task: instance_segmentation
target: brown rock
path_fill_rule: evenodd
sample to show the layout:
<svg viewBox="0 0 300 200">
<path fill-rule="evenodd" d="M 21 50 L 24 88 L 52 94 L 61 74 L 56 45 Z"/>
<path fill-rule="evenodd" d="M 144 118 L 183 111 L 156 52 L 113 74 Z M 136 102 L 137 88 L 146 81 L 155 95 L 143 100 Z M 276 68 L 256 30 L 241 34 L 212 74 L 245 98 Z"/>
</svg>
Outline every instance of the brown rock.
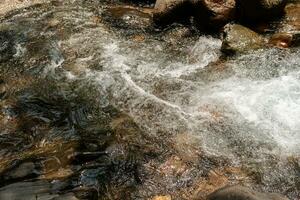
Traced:
<svg viewBox="0 0 300 200">
<path fill-rule="evenodd" d="M 194 13 L 192 5 L 190 1 L 188 0 L 157 0 L 155 6 L 155 11 L 154 13 L 153 20 L 156 25 L 163 26 L 176 22 L 188 21 L 189 19 L 193 14 Z"/>
<path fill-rule="evenodd" d="M 235 11 L 235 0 L 157 0 L 155 7 L 154 22 L 158 25 L 165 25 L 170 24 L 174 22 L 189 22 L 191 16 L 195 17 L 195 22 L 200 29 L 209 30 L 209 28 L 219 28 L 233 19 Z"/>
<path fill-rule="evenodd" d="M 299 46 L 300 44 L 300 3 L 291 3 L 286 6 L 285 10 L 286 14 L 284 18 L 281 22 L 279 28 L 279 30 L 270 38 L 269 43 L 270 44 L 281 48 L 285 48 L 295 46 Z"/>
<path fill-rule="evenodd" d="M 206 15 L 208 16 L 203 16 L 203 14 L 200 14 L 200 17 L 204 17 L 203 19 L 199 18 L 198 21 L 208 22 L 208 26 L 211 28 L 219 28 L 223 26 L 234 18 L 236 5 L 236 1 L 234 0 L 203 0 L 204 9 L 207 14 Z M 198 9 L 200 10 L 196 10 L 196 12 L 201 12 L 203 9 Z M 196 14 L 197 17 L 197 13 Z"/>
</svg>

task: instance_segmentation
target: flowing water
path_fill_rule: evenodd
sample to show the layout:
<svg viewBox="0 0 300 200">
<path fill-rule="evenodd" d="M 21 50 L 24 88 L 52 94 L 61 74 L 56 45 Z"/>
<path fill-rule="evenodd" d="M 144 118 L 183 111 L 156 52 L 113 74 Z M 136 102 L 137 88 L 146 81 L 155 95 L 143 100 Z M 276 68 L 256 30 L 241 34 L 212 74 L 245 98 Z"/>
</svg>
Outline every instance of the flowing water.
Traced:
<svg viewBox="0 0 300 200">
<path fill-rule="evenodd" d="M 299 199 L 300 147 L 300 48 L 280 49 L 270 48 L 228 58 L 223 57 L 221 51 L 221 41 L 218 37 L 190 34 L 184 27 L 178 26 L 159 33 L 148 26 L 150 22 L 147 12 L 126 8 L 117 8 L 104 2 L 94 1 L 70 1 L 39 4 L 23 9 L 12 11 L 3 16 L 0 23 L 1 117 L 0 132 L 0 161 L 2 196 L 10 185 L 25 181 L 37 182 L 44 179 L 57 187 L 54 194 L 71 192 L 88 199 L 147 199 L 156 195 L 171 194 L 174 199 L 190 199 L 200 194 L 204 195 L 223 185 L 241 183 L 262 191 L 279 192 L 295 199 Z M 83 187 L 87 191 L 88 198 L 79 192 Z"/>
</svg>

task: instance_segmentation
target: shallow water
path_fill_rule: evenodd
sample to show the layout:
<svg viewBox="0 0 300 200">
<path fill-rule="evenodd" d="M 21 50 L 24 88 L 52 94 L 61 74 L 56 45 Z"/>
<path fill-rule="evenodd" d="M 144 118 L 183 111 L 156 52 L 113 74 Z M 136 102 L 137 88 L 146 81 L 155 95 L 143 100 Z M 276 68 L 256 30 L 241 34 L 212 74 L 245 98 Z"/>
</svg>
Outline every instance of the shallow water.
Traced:
<svg viewBox="0 0 300 200">
<path fill-rule="evenodd" d="M 210 36 L 193 36 L 181 37 L 167 30 L 160 34 L 147 27 L 148 22 L 147 14 L 137 17 L 141 13 L 130 10 L 112 21 L 111 4 L 95 2 L 70 1 L 43 4 L 12 12 L 2 18 L 0 26 L 1 57 L 0 66 L 3 92 L 1 96 L 1 147 L 0 154 L 3 158 L 0 163 L 2 186 L 21 181 L 50 180 L 55 186 L 57 181 L 68 186 L 59 187 L 58 191 L 76 193 L 74 189 L 84 187 L 89 191 L 95 189 L 99 199 L 130 199 L 144 199 L 163 194 L 171 194 L 174 199 L 187 199 L 207 193 L 226 184 L 242 183 L 263 191 L 278 192 L 297 200 L 299 196 L 299 152 L 300 82 L 300 49 L 267 49 L 224 59 L 221 55 L 221 40 Z M 34 172 L 22 176 L 13 171 L 24 162 L 34 162 Z M 220 174 L 214 179 L 214 173 Z"/>
</svg>

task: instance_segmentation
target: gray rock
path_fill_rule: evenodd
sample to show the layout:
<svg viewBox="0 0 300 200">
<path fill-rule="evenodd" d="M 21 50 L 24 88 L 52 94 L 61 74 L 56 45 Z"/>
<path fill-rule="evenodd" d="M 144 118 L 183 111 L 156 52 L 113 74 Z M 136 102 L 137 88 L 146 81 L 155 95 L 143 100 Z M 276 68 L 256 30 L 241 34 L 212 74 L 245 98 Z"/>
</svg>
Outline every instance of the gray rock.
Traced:
<svg viewBox="0 0 300 200">
<path fill-rule="evenodd" d="M 257 192 L 249 188 L 244 187 L 236 185 L 237 186 L 228 186 L 220 189 L 216 191 L 209 195 L 207 199 L 210 200 L 288 200 L 287 198 L 279 194 L 271 193 L 263 193 Z"/>
<path fill-rule="evenodd" d="M 265 47 L 266 44 L 264 38 L 255 32 L 244 26 L 236 24 L 229 24 L 224 27 L 224 32 L 222 48 L 223 52 L 228 53 L 244 53 L 248 51 L 259 49 Z"/>
</svg>

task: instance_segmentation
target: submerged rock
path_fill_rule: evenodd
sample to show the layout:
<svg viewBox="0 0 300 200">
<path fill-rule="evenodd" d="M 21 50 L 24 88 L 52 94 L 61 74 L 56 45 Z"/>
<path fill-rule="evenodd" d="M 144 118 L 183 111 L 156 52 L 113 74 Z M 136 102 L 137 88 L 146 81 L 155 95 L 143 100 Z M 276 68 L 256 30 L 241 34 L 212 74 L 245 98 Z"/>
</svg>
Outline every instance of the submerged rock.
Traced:
<svg viewBox="0 0 300 200">
<path fill-rule="evenodd" d="M 16 179 L 20 179 L 26 177 L 38 175 L 39 173 L 36 169 L 37 166 L 32 162 L 25 162 L 16 167 L 12 170 L 8 172 L 8 173 L 4 175 L 4 179 L 7 180 Z"/>
<path fill-rule="evenodd" d="M 252 23 L 258 21 L 272 20 L 273 19 L 281 15 L 283 15 L 285 6 L 287 2 L 287 0 L 237 0 L 237 11 L 238 19 Z"/>
<path fill-rule="evenodd" d="M 236 185 L 237 186 L 228 186 L 220 189 L 216 191 L 209 195 L 207 199 L 210 200 L 289 200 L 283 196 L 279 194 L 271 193 L 263 193 L 257 192 L 249 188 L 244 187 Z"/>
<path fill-rule="evenodd" d="M 265 45 L 265 41 L 263 37 L 248 28 L 241 25 L 235 24 L 229 24 L 224 27 L 224 36 L 223 40 L 222 49 L 225 53 L 241 53 L 256 49 L 263 48 Z"/>
<path fill-rule="evenodd" d="M 54 190 L 53 192 L 52 185 L 47 181 L 39 181 L 35 182 L 22 182 L 13 184 L 0 188 L 0 199 L 11 200 L 48 200 L 52 199 L 59 200 L 77 200 L 77 199 L 73 193 L 69 193 L 61 195 L 57 194 L 53 194 Z"/>
</svg>

